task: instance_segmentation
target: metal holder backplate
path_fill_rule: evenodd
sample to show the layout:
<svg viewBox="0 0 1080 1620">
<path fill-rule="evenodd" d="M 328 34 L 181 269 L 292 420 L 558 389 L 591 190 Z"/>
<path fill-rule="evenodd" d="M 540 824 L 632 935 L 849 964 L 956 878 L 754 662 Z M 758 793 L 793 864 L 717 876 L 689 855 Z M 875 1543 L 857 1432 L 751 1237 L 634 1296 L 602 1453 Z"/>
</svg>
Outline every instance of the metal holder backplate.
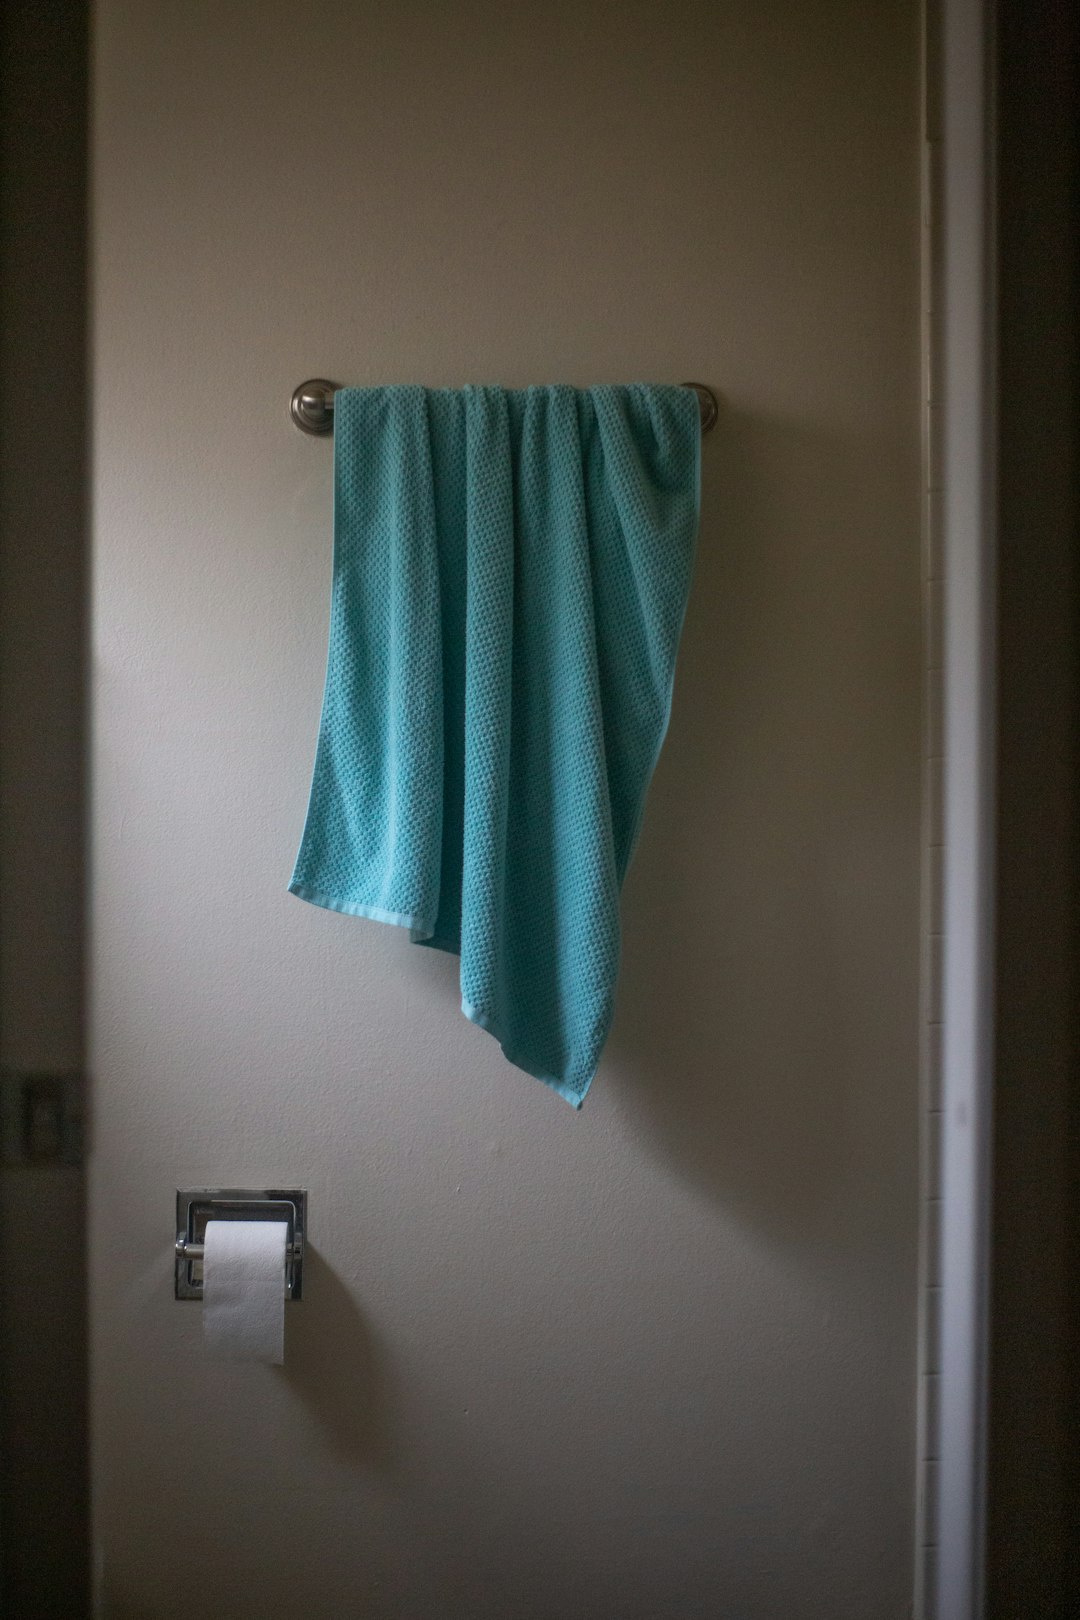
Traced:
<svg viewBox="0 0 1080 1620">
<path fill-rule="evenodd" d="M 286 1300 L 298 1301 L 302 1298 L 303 1261 L 306 1242 L 306 1192 L 299 1190 L 263 1189 L 200 1188 L 176 1191 L 176 1214 L 175 1299 L 180 1300 L 203 1300 L 203 1266 L 202 1257 L 206 1225 L 209 1220 L 254 1220 L 283 1221 L 287 1222 L 286 1259 L 283 1283 Z M 192 1246 L 196 1253 L 187 1253 L 187 1246 Z"/>
</svg>

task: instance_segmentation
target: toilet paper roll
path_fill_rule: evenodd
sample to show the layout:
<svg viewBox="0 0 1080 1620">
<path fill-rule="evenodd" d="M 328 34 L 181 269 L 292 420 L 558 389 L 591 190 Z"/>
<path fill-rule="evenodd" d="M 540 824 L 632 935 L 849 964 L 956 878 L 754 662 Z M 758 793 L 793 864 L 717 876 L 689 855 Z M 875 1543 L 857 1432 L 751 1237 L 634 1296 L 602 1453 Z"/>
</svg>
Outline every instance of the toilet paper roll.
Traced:
<svg viewBox="0 0 1080 1620">
<path fill-rule="evenodd" d="M 203 1271 L 203 1317 L 205 1345 L 210 1353 L 218 1357 L 277 1365 L 283 1364 L 285 1281 L 285 1251 L 288 1229 L 286 1222 L 254 1220 L 211 1220 L 206 1223 Z"/>
</svg>

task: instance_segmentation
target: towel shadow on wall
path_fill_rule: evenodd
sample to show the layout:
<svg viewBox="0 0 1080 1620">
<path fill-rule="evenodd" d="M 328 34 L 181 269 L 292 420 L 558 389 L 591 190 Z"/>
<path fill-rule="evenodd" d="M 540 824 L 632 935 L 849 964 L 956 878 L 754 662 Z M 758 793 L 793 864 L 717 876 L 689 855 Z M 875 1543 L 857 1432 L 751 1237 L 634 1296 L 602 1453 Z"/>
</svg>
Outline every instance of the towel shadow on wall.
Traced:
<svg viewBox="0 0 1080 1620">
<path fill-rule="evenodd" d="M 895 1093 L 901 1098 L 914 1029 L 909 1006 L 897 995 L 895 930 L 907 892 L 895 851 L 918 812 L 909 785 L 917 775 L 917 712 L 897 671 L 917 670 L 917 644 L 899 631 L 892 642 L 870 605 L 881 586 L 881 563 L 867 565 L 867 535 L 879 557 L 882 525 L 895 527 L 901 556 L 908 515 L 881 515 L 881 484 L 864 472 L 868 448 L 724 409 L 703 459 L 703 518 L 669 735 L 653 782 L 641 841 L 624 889 L 622 962 L 617 1012 L 601 1075 L 629 1124 L 686 1177 L 754 1226 L 785 1242 L 828 1241 L 843 1213 L 848 1179 L 891 1170 L 885 1131 L 860 1132 L 860 1111 L 882 1107 L 882 1067 L 897 1062 Z M 868 1144 L 883 1155 L 879 1165 L 865 1162 Z"/>
<path fill-rule="evenodd" d="M 329 1446 L 343 1462 L 362 1463 L 382 1473 L 393 1472 L 392 1395 L 387 1360 L 380 1354 L 375 1338 L 347 1287 L 310 1242 L 305 1253 L 304 1299 L 300 1305 L 286 1308 L 286 1357 L 279 1375 L 294 1389 L 324 1433 Z"/>
</svg>

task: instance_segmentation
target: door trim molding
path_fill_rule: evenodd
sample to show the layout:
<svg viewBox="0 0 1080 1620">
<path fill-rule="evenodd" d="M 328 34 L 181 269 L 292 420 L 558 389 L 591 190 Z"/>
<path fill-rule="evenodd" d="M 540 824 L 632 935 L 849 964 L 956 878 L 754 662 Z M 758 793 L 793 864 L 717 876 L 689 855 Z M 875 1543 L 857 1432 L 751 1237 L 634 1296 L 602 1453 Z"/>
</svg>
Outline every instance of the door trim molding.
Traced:
<svg viewBox="0 0 1080 1620">
<path fill-rule="evenodd" d="M 939 14 L 943 169 L 940 258 L 944 588 L 944 833 L 941 1219 L 938 1261 L 941 1289 L 939 1360 L 941 1381 L 937 1426 L 936 1578 L 928 1597 L 931 1620 L 980 1620 L 985 1599 L 993 1024 L 996 486 L 993 27 L 985 0 L 942 0 Z"/>
</svg>

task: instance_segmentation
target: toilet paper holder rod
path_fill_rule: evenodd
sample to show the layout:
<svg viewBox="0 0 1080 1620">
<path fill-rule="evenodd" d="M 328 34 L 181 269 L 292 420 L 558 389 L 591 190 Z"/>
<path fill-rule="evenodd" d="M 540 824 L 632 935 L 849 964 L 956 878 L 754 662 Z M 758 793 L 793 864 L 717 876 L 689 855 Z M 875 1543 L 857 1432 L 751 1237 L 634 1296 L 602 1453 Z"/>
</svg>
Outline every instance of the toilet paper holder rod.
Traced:
<svg viewBox="0 0 1080 1620">
<path fill-rule="evenodd" d="M 287 1228 L 283 1284 L 286 1299 L 297 1301 L 302 1298 L 303 1272 L 307 1218 L 307 1194 L 303 1190 L 211 1188 L 177 1190 L 174 1297 L 178 1300 L 201 1300 L 203 1296 L 202 1264 L 205 1253 L 205 1228 L 209 1220 L 262 1220 L 285 1221 Z"/>
<path fill-rule="evenodd" d="M 186 1261 L 203 1261 L 205 1254 L 205 1244 L 191 1241 L 181 1235 L 177 1237 L 176 1246 L 177 1256 Z M 302 1259 L 303 1247 L 302 1243 L 294 1243 L 286 1246 L 286 1264 L 290 1259 L 297 1263 Z"/>
</svg>

